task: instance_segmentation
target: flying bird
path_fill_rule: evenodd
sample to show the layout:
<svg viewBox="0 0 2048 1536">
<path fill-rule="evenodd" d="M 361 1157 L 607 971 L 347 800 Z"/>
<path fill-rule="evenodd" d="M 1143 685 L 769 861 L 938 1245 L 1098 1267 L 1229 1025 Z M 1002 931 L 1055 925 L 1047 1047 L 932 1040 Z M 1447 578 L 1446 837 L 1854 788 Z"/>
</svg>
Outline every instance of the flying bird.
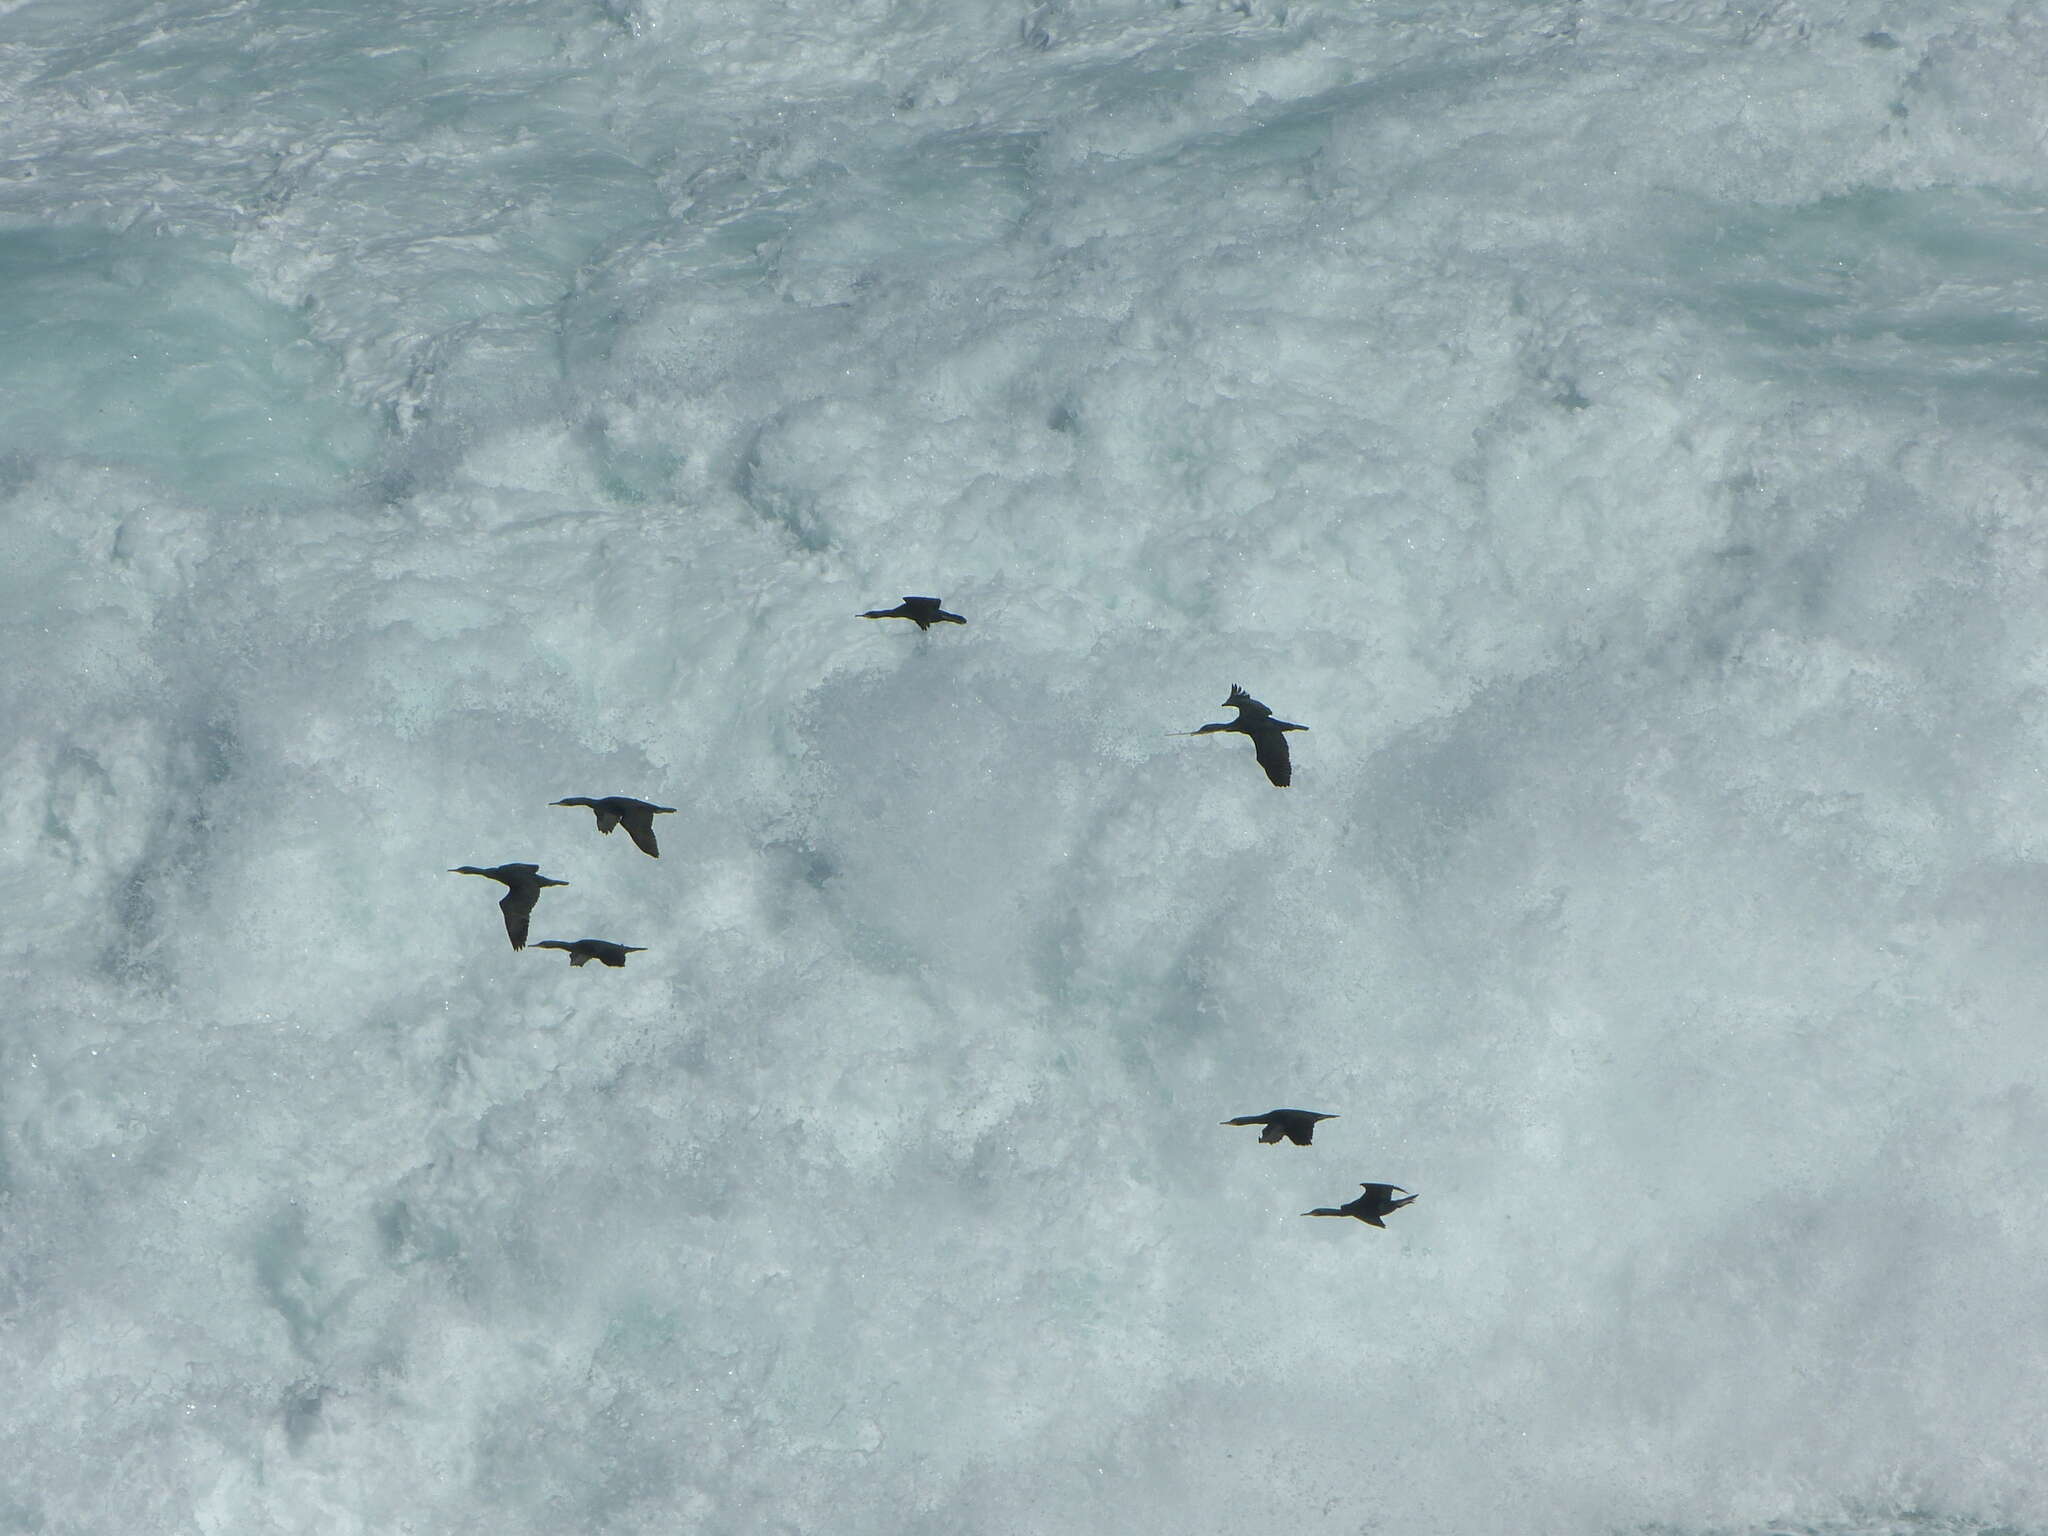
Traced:
<svg viewBox="0 0 2048 1536">
<path fill-rule="evenodd" d="M 1414 1202 L 1418 1197 L 1397 1186 L 1380 1183 L 1363 1183 L 1361 1196 L 1338 1208 L 1321 1208 L 1301 1214 L 1306 1216 L 1353 1217 L 1367 1224 L 1384 1230 L 1383 1217 Z M 1394 1193 L 1408 1195 L 1405 1199 L 1392 1199 Z"/>
<path fill-rule="evenodd" d="M 541 891 L 546 887 L 566 886 L 568 882 L 540 876 L 537 864 L 515 863 L 488 869 L 466 866 L 449 871 L 497 880 L 507 887 L 507 893 L 499 903 L 511 945 L 516 951 L 525 948 L 531 913 Z"/>
<path fill-rule="evenodd" d="M 1259 1139 L 1262 1144 L 1276 1144 L 1284 1139 L 1300 1146 L 1311 1145 L 1316 1122 L 1339 1116 L 1296 1109 L 1277 1109 L 1261 1115 L 1241 1116 L 1221 1123 L 1230 1126 L 1262 1125 L 1264 1129 Z"/>
<path fill-rule="evenodd" d="M 1291 780 L 1291 764 L 1284 733 L 1309 729 L 1301 725 L 1276 719 L 1269 708 L 1246 693 L 1241 687 L 1233 685 L 1225 706 L 1238 710 L 1236 721 L 1207 724 L 1185 735 L 1198 735 L 1216 732 L 1237 732 L 1249 736 L 1254 744 L 1257 760 L 1274 786 L 1287 787 Z"/>
<path fill-rule="evenodd" d="M 896 609 L 868 611 L 857 616 L 870 619 L 901 618 L 915 622 L 923 633 L 934 623 L 944 622 L 963 625 L 968 623 L 962 616 L 942 610 L 939 598 L 922 596 L 906 596 Z"/>
<path fill-rule="evenodd" d="M 607 967 L 619 968 L 624 966 L 627 954 L 645 951 L 643 946 L 627 946 L 604 940 L 586 938 L 572 942 L 554 940 L 536 941 L 533 947 L 567 951 L 571 968 L 580 968 L 594 958 Z"/>
<path fill-rule="evenodd" d="M 554 806 L 588 807 L 594 812 L 598 831 L 608 836 L 618 825 L 623 825 L 636 846 L 649 857 L 659 857 L 658 846 L 653 826 L 654 815 L 673 813 L 675 808 L 663 807 L 624 796 L 594 798 L 578 796 L 552 802 Z"/>
</svg>

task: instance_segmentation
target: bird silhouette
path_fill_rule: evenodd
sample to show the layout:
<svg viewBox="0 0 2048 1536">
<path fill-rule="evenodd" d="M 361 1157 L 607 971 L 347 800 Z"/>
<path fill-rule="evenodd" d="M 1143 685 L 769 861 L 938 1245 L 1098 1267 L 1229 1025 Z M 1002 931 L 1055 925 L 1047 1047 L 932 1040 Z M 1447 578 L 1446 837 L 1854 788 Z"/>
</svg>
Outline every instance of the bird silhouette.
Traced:
<svg viewBox="0 0 2048 1536">
<path fill-rule="evenodd" d="M 599 832 L 608 836 L 618 825 L 623 825 L 636 846 L 649 857 L 659 857 L 658 846 L 653 826 L 654 815 L 673 813 L 675 808 L 663 807 L 624 796 L 610 796 L 599 798 L 576 796 L 551 803 L 556 806 L 587 807 L 593 811 Z"/>
<path fill-rule="evenodd" d="M 1367 1224 L 1384 1230 L 1383 1217 L 1414 1202 L 1418 1197 L 1399 1187 L 1381 1183 L 1362 1183 L 1363 1194 L 1340 1208 L 1320 1208 L 1302 1214 L 1308 1216 L 1353 1217 Z M 1395 1192 L 1407 1195 L 1405 1199 L 1396 1200 L 1391 1197 Z"/>
<path fill-rule="evenodd" d="M 870 619 L 903 618 L 916 623 L 922 632 L 927 631 L 933 623 L 941 622 L 965 625 L 967 621 L 962 616 L 942 610 L 939 598 L 920 596 L 905 596 L 896 609 L 868 611 L 857 616 Z"/>
<path fill-rule="evenodd" d="M 1262 1144 L 1276 1144 L 1284 1139 L 1300 1146 L 1311 1145 L 1316 1122 L 1339 1116 L 1296 1109 L 1277 1109 L 1261 1115 L 1241 1116 L 1221 1123 L 1230 1126 L 1262 1125 L 1264 1129 L 1259 1139 Z"/>
<path fill-rule="evenodd" d="M 643 952 L 645 947 L 624 945 L 604 940 L 586 938 L 571 942 L 554 940 L 536 941 L 532 947 L 567 951 L 571 968 L 580 968 L 593 959 L 610 968 L 623 968 L 628 953 Z"/>
<path fill-rule="evenodd" d="M 539 875 L 537 864 L 515 863 L 488 869 L 466 866 L 448 872 L 480 876 L 498 881 L 507 886 L 507 893 L 499 903 L 511 945 L 516 951 L 525 948 L 531 913 L 541 891 L 548 887 L 564 886 L 569 883 Z"/>
<path fill-rule="evenodd" d="M 1274 786 L 1287 787 L 1291 780 L 1291 763 L 1284 733 L 1309 729 L 1301 725 L 1276 719 L 1268 707 L 1254 699 L 1239 686 L 1233 685 L 1225 706 L 1238 710 L 1236 721 L 1206 724 L 1195 731 L 1180 734 L 1199 735 L 1217 732 L 1238 732 L 1252 738 L 1257 760 Z"/>
</svg>

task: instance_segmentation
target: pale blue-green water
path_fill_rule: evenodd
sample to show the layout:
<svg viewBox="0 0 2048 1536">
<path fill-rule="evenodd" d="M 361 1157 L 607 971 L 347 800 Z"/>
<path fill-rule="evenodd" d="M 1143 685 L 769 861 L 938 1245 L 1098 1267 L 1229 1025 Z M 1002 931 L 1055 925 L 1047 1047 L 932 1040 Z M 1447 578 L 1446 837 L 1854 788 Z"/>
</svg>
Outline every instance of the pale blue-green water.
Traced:
<svg viewBox="0 0 2048 1536">
<path fill-rule="evenodd" d="M 0 8 L 0 996 L 0 1533 L 1297 1533 L 2037 1536 L 2048 1529 L 2048 1105 L 2042 1091 L 2048 941 L 2048 24 L 2033 6 L 1673 0 L 1447 4 L 575 0 L 378 7 L 262 0 L 17 0 Z M 542 897 L 533 936 L 646 945 L 618 972 L 507 948 L 489 885 L 444 871 L 525 859 L 571 884 Z M 1186 740 L 1236 681 L 1297 722 L 1294 787 L 1270 789 L 1241 738 Z M 614 792 L 671 804 L 659 863 L 550 800 Z M 1367 1179 L 1421 1193 L 1384 1231 L 1298 1217 Z M 1340 1112 L 1304 1150 L 1217 1123 L 1284 1103 Z M 929 634 L 851 617 L 915 591 L 972 619 Z"/>
</svg>

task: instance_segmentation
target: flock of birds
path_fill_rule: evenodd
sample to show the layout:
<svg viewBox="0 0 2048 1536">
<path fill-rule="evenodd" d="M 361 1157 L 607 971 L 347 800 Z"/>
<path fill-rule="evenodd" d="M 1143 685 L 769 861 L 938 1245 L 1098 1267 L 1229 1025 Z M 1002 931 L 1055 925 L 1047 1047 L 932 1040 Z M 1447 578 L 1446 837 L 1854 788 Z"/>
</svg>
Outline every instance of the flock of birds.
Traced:
<svg viewBox="0 0 2048 1536">
<path fill-rule="evenodd" d="M 1319 1208 L 1301 1214 L 1319 1217 L 1351 1217 L 1384 1231 L 1384 1216 L 1414 1202 L 1420 1197 L 1399 1186 L 1367 1182 L 1360 1186 L 1365 1193 L 1342 1206 Z M 1262 1125 L 1261 1144 L 1276 1144 L 1284 1139 L 1300 1146 L 1311 1146 L 1315 1125 L 1322 1120 L 1339 1118 L 1333 1114 L 1293 1109 L 1276 1109 L 1263 1114 L 1237 1117 L 1221 1123 L 1231 1126 Z M 1405 1195 L 1405 1199 L 1394 1199 L 1395 1194 Z"/>
<path fill-rule="evenodd" d="M 542 890 L 570 883 L 541 875 L 536 864 L 514 863 L 488 868 L 462 866 L 449 872 L 480 876 L 501 882 L 508 890 L 499 903 L 511 947 L 516 951 L 526 948 L 531 916 Z M 650 857 L 660 857 L 652 817 L 675 810 L 624 796 L 590 797 L 574 796 L 552 803 L 558 806 L 587 807 L 593 811 L 599 831 L 607 835 L 622 824 L 637 847 Z M 612 969 L 623 967 L 627 954 L 644 951 L 645 946 L 631 946 L 593 937 L 572 941 L 538 940 L 533 947 L 567 951 L 571 967 L 581 967 L 593 959 Z"/>
<path fill-rule="evenodd" d="M 1285 733 L 1309 728 L 1275 718 L 1269 708 L 1234 685 L 1225 705 L 1237 711 L 1234 721 L 1206 724 L 1187 736 L 1233 731 L 1251 738 L 1257 761 L 1275 787 L 1291 784 L 1291 762 Z M 506 893 L 499 903 L 512 949 L 526 949 L 532 912 L 543 890 L 569 883 L 542 875 L 534 863 L 511 863 L 489 868 L 462 866 L 449 872 L 483 877 L 504 884 Z M 591 809 L 599 832 L 607 835 L 622 825 L 637 848 L 649 857 L 660 857 L 652 818 L 675 810 L 627 796 L 572 796 L 551 803 L 555 805 Z M 1261 1125 L 1261 1143 L 1311 1146 L 1315 1124 L 1336 1115 L 1293 1109 L 1278 1109 L 1222 1122 L 1232 1126 Z M 1383 1217 L 1420 1198 L 1397 1185 L 1363 1182 L 1362 1195 L 1339 1207 L 1317 1208 L 1302 1215 L 1348 1217 L 1384 1229 Z M 571 966 L 580 968 L 593 959 L 609 968 L 623 968 L 627 956 L 645 949 L 604 939 L 585 938 L 571 941 L 552 939 L 536 941 L 532 947 L 566 952 Z M 945 611 L 936 597 L 908 596 L 894 609 L 868 611 L 858 616 L 870 619 L 906 618 L 926 633 L 934 623 L 967 624 L 964 617 Z"/>
</svg>

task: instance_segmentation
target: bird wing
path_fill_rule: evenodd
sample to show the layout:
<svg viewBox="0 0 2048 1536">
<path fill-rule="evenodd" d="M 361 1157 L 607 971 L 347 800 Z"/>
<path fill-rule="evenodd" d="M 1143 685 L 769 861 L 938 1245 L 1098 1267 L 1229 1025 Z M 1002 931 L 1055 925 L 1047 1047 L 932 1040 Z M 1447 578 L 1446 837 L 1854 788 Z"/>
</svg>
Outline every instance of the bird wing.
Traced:
<svg viewBox="0 0 2048 1536">
<path fill-rule="evenodd" d="M 512 949 L 521 950 L 526 946 L 531 911 L 538 893 L 512 890 L 502 899 L 500 904 Z"/>
<path fill-rule="evenodd" d="M 610 834 L 622 819 L 619 813 L 601 806 L 593 806 L 597 827 L 601 834 Z"/>
<path fill-rule="evenodd" d="M 622 813 L 618 818 L 639 850 L 651 857 L 659 857 L 658 845 L 653 826 L 653 811 L 651 807 L 632 810 Z"/>
<path fill-rule="evenodd" d="M 1291 767 L 1290 756 L 1284 733 L 1276 730 L 1260 730 L 1252 732 L 1257 758 L 1272 784 L 1278 787 L 1287 787 L 1291 781 Z"/>
<path fill-rule="evenodd" d="M 1311 1146 L 1315 1122 L 1311 1121 L 1291 1121 L 1284 1126 L 1284 1133 L 1293 1144 L 1300 1146 Z"/>
<path fill-rule="evenodd" d="M 1233 685 L 1229 696 L 1226 701 L 1226 707 L 1238 709 L 1241 714 L 1240 724 L 1250 723 L 1254 719 L 1270 718 L 1272 711 L 1259 701 L 1253 698 L 1238 685 Z"/>
</svg>

